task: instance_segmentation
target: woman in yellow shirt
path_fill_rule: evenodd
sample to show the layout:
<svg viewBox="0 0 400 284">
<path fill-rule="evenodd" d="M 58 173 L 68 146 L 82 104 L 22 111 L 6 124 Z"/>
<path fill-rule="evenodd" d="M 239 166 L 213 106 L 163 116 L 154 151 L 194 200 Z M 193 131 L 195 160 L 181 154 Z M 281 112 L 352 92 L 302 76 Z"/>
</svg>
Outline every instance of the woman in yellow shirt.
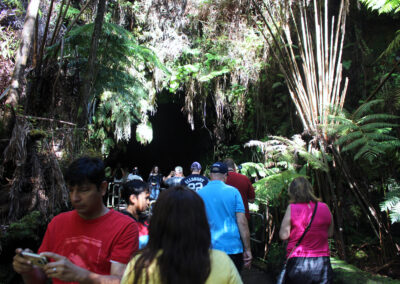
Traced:
<svg viewBox="0 0 400 284">
<path fill-rule="evenodd" d="M 239 273 L 229 257 L 223 252 L 210 249 L 211 243 L 210 231 L 203 201 L 194 191 L 182 186 L 176 186 L 162 192 L 154 206 L 152 218 L 149 227 L 149 242 L 139 255 L 135 256 L 128 265 L 122 280 L 121 284 L 142 284 L 146 283 L 181 284 L 242 283 Z"/>
</svg>

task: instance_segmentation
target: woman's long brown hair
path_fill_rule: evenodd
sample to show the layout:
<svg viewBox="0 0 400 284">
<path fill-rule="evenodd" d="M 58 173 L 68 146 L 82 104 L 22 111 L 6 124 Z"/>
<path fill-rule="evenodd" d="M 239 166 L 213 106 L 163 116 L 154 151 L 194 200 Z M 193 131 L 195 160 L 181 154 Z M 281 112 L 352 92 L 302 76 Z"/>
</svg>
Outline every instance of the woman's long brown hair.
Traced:
<svg viewBox="0 0 400 284">
<path fill-rule="evenodd" d="M 149 241 L 142 253 L 138 258 L 133 268 L 134 274 L 134 284 L 141 283 L 139 282 L 144 276 L 147 284 L 149 279 L 149 274 L 148 267 L 155 261 L 157 261 L 161 283 L 166 284 L 204 284 L 210 273 L 210 254 L 211 238 L 209 226 L 206 215 L 204 203 L 198 194 L 187 188 L 182 186 L 177 186 L 169 189 L 161 193 L 155 204 L 149 228 Z"/>
<path fill-rule="evenodd" d="M 311 184 L 306 178 L 302 177 L 296 177 L 291 183 L 289 187 L 289 191 L 288 191 L 290 199 L 289 203 L 307 203 L 311 201 L 316 202 L 320 201 L 319 200 L 313 193 L 312 185 Z"/>
</svg>

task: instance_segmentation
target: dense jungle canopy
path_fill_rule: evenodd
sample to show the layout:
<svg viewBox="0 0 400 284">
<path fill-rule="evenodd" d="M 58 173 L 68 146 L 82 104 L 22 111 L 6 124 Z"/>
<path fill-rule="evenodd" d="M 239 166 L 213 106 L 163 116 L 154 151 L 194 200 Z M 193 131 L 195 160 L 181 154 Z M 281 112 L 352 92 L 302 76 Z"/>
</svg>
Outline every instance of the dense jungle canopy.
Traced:
<svg viewBox="0 0 400 284">
<path fill-rule="evenodd" d="M 232 156 L 242 167 L 242 172 L 252 178 L 256 191 L 256 211 L 265 218 L 253 232 L 262 235 L 263 243 L 255 246 L 256 255 L 270 266 L 281 248 L 277 243 L 277 233 L 288 199 L 286 191 L 291 179 L 306 175 L 314 185 L 317 195 L 331 207 L 335 222 L 335 232 L 331 247 L 334 255 L 371 272 L 400 278 L 400 127 L 400 2 L 396 0 L 332 0 L 328 1 L 250 0 L 187 0 L 181 1 L 130 0 L 0 0 L 0 153 L 0 212 L 1 224 L 0 247 L 3 265 L 0 276 L 11 281 L 9 250 L 24 242 L 37 247 L 47 223 L 56 213 L 69 209 L 68 194 L 62 173 L 66 165 L 80 155 L 101 156 L 110 168 L 138 166 L 146 177 L 152 165 L 158 164 L 165 175 L 177 164 L 184 166 L 186 172 L 194 159 L 205 165 Z"/>
</svg>

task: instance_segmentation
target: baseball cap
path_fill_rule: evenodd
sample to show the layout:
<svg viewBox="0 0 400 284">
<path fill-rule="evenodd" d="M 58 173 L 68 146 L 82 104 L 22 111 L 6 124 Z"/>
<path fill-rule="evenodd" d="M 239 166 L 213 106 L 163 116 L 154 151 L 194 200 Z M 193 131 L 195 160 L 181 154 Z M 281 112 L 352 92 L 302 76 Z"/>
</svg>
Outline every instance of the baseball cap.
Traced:
<svg viewBox="0 0 400 284">
<path fill-rule="evenodd" d="M 183 173 L 181 172 L 183 172 L 183 168 L 180 166 L 176 166 L 175 168 L 175 172 Z"/>
<path fill-rule="evenodd" d="M 213 173 L 220 173 L 224 174 L 228 172 L 228 169 L 225 163 L 221 162 L 217 162 L 213 164 L 212 164 L 210 172 Z"/>
<path fill-rule="evenodd" d="M 191 168 L 193 170 L 201 170 L 201 166 L 199 162 L 196 161 L 192 163 Z"/>
</svg>

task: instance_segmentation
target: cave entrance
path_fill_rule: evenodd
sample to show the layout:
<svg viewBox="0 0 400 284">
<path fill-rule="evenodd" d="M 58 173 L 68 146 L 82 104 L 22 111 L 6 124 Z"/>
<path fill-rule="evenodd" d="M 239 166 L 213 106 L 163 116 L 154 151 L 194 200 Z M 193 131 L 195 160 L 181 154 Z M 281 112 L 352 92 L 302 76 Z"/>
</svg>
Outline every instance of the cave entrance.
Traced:
<svg viewBox="0 0 400 284">
<path fill-rule="evenodd" d="M 146 181 L 153 164 L 159 166 L 161 173 L 166 175 L 178 165 L 182 166 L 185 175 L 190 175 L 190 166 L 193 161 L 199 161 L 202 165 L 203 169 L 207 166 L 206 164 L 212 156 L 213 145 L 209 131 L 200 124 L 195 126 L 195 130 L 191 130 L 186 117 L 182 112 L 179 104 L 171 102 L 159 104 L 156 114 L 150 117 L 153 129 L 153 141 L 147 145 L 143 145 L 136 141 L 135 135 L 126 146 L 126 151 L 122 152 L 114 153 L 111 158 L 113 166 L 119 161 L 124 168 L 126 166 L 130 172 L 134 166 L 138 166 L 140 174 Z"/>
</svg>

